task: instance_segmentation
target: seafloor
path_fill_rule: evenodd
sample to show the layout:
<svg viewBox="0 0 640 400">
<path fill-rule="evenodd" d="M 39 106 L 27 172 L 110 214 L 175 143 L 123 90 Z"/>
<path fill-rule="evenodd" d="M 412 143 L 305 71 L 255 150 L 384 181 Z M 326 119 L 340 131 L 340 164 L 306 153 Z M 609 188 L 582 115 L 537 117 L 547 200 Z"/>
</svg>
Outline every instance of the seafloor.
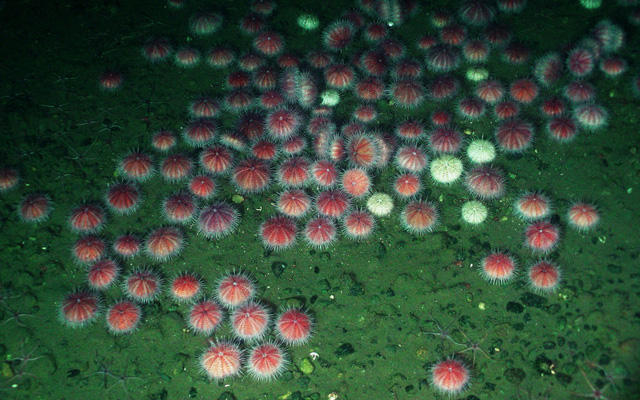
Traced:
<svg viewBox="0 0 640 400">
<path fill-rule="evenodd" d="M 522 15 L 499 16 L 532 51 L 532 60 L 551 50 L 562 52 L 587 35 L 605 17 L 622 27 L 628 39 L 619 54 L 631 68 L 618 79 L 607 79 L 598 71 L 588 79 L 597 87 L 598 102 L 609 111 L 609 125 L 594 132 L 582 131 L 572 143 L 560 144 L 547 137 L 537 106 L 524 111 L 537 130 L 533 146 L 517 158 L 499 155 L 496 163 L 506 171 L 507 194 L 499 200 L 487 202 L 491 218 L 476 228 L 460 221 L 460 205 L 472 197 L 460 183 L 449 186 L 428 183 L 424 196 L 438 204 L 442 219 L 434 232 L 419 237 L 406 233 L 398 221 L 399 211 L 379 220 L 373 237 L 358 243 L 344 237 L 324 250 L 313 250 L 302 241 L 282 252 L 266 252 L 257 233 L 259 224 L 273 213 L 277 185 L 236 205 L 243 218 L 235 234 L 216 240 L 206 240 L 190 226 L 185 227 L 188 245 L 175 259 L 158 265 L 143 256 L 123 263 L 124 269 L 153 264 L 167 277 L 184 270 L 199 272 L 210 286 L 227 271 L 242 269 L 257 280 L 260 298 L 275 309 L 291 304 L 306 306 L 315 318 L 314 335 L 306 344 L 286 349 L 291 361 L 278 379 L 264 383 L 246 375 L 213 383 L 197 367 L 208 338 L 189 332 L 185 322 L 186 306 L 175 305 L 167 296 L 143 306 L 144 318 L 137 332 L 114 337 L 105 327 L 104 319 L 81 329 L 72 329 L 59 322 L 59 307 L 64 296 L 85 283 L 85 267 L 75 264 L 70 251 L 77 236 L 68 229 L 68 212 L 82 201 L 102 201 L 106 187 L 116 179 L 116 162 L 131 148 L 152 152 L 149 137 L 161 127 L 179 131 L 188 119 L 185 106 L 200 92 L 222 97 L 227 70 L 215 70 L 203 64 L 193 69 L 181 69 L 168 62 L 151 64 L 141 56 L 141 46 L 150 37 L 165 36 L 178 46 L 188 43 L 203 51 L 220 42 L 240 52 L 251 47 L 250 38 L 239 33 L 237 22 L 250 7 L 247 1 L 188 2 L 182 9 L 173 9 L 164 1 L 5 1 L 1 10 L 0 115 L 0 164 L 18 169 L 22 178 L 19 188 L 0 195 L 0 358 L 0 399 L 392 399 L 445 399 L 429 383 L 430 368 L 437 360 L 456 355 L 472 369 L 471 385 L 457 399 L 573 399 L 604 387 L 604 399 L 639 398 L 640 321 L 638 271 L 640 207 L 639 119 L 640 102 L 631 89 L 631 77 L 638 75 L 640 36 L 628 19 L 630 9 L 610 0 L 597 10 L 586 10 L 576 1 L 529 1 Z M 522 246 L 524 223 L 513 213 L 513 200 L 524 190 L 544 190 L 555 202 L 554 220 L 562 226 L 562 241 L 550 257 L 563 267 L 563 278 L 559 290 L 549 295 L 536 295 L 527 287 L 525 267 L 538 258 Z M 320 46 L 322 29 L 357 4 L 343 1 L 280 1 L 268 25 L 284 35 L 288 49 L 301 56 Z M 143 185 L 144 204 L 129 217 L 109 216 L 105 239 L 128 230 L 142 235 L 165 222 L 159 210 L 162 199 L 182 186 L 155 179 Z M 510 250 L 520 262 L 519 277 L 505 285 L 489 285 L 478 273 L 478 261 L 493 247 Z M 414 43 L 423 33 L 434 32 L 428 17 L 436 8 L 457 12 L 458 2 L 435 1 L 420 5 L 420 11 L 391 33 L 406 44 L 411 56 L 421 57 Z M 48 221 L 37 225 L 22 223 L 15 212 L 21 198 L 31 192 L 49 193 L 56 207 Z M 576 198 L 596 203 L 603 217 L 598 227 L 583 234 L 567 227 L 565 209 Z M 411 114 L 427 119 L 435 108 L 454 109 L 455 102 L 427 102 L 417 110 L 405 111 L 384 101 L 376 104 L 381 115 L 376 128 L 384 129 Z M 214 36 L 201 38 L 189 34 L 188 18 L 202 6 L 224 15 L 224 28 Z M 531 74 L 531 63 L 516 67 L 503 62 L 496 50 L 486 68 L 504 83 Z M 97 77 L 108 68 L 118 68 L 125 76 L 124 86 L 114 93 L 99 90 Z M 476 137 L 492 138 L 495 123 L 490 114 L 475 122 L 456 121 Z M 305 34 L 295 23 L 301 11 L 319 16 L 322 28 Z M 392 167 L 376 173 L 373 190 L 391 193 Z M 349 92 L 336 108 L 335 119 L 345 121 L 357 102 Z M 428 334 L 458 318 L 450 330 L 458 344 Z M 237 190 L 221 178 L 218 198 L 229 201 Z M 122 295 L 119 285 L 104 294 L 106 304 Z M 464 67 L 460 69 L 464 91 L 472 86 L 463 79 Z M 367 45 L 359 39 L 348 52 Z M 470 344 L 479 342 L 479 351 L 468 350 Z M 182 142 L 179 149 L 197 154 Z M 559 93 L 561 85 L 544 93 Z M 228 336 L 224 329 L 216 337 Z"/>
</svg>

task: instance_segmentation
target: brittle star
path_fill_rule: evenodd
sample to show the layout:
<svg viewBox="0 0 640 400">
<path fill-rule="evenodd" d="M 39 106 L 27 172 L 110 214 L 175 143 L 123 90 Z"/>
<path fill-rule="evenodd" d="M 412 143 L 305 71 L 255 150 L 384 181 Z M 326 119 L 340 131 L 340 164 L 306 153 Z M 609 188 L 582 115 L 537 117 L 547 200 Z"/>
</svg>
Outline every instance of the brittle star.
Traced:
<svg viewBox="0 0 640 400">
<path fill-rule="evenodd" d="M 580 394 L 573 392 L 571 393 L 575 396 L 587 398 L 592 398 L 598 400 L 608 400 L 608 398 L 604 397 L 603 392 L 608 388 L 609 384 L 605 385 L 601 388 L 596 389 L 587 376 L 583 369 L 580 367 L 580 371 L 588 385 L 591 388 L 592 392 L 591 394 Z"/>
<path fill-rule="evenodd" d="M 445 339 L 449 339 L 453 343 L 457 344 L 451 337 L 451 333 L 450 329 L 452 325 L 456 322 L 460 316 L 460 314 L 456 315 L 456 316 L 450 323 L 443 327 L 433 316 L 432 310 L 429 315 L 430 315 L 431 321 L 435 323 L 438 329 L 436 332 L 421 332 L 424 334 L 438 336 L 440 336 L 443 347 Z"/>
<path fill-rule="evenodd" d="M 11 316 L 3 321 L 0 325 L 3 325 L 8 322 L 12 320 L 13 320 L 17 323 L 16 324 L 24 328 L 30 328 L 20 319 L 23 317 L 33 317 L 35 316 L 30 313 L 23 313 L 17 310 L 14 310 L 10 308 L 7 308 L 7 310 Z"/>
<path fill-rule="evenodd" d="M 128 391 L 126 384 L 126 381 L 134 379 L 140 380 L 143 378 L 139 378 L 134 376 L 130 376 L 126 375 L 126 367 L 125 370 L 123 374 L 121 375 L 114 375 L 112 374 L 113 377 L 117 379 L 117 381 L 110 386 L 105 390 L 109 391 L 115 386 L 122 383 L 122 387 L 126 395 L 130 398 L 131 396 Z"/>
<path fill-rule="evenodd" d="M 613 360 L 608 370 L 602 366 L 592 361 L 586 361 L 586 365 L 587 365 L 592 369 L 596 369 L 600 370 L 600 374 L 605 378 L 610 386 L 615 390 L 619 387 L 616 383 L 616 380 L 624 379 L 627 375 L 626 368 L 623 366 L 618 366 L 615 359 Z"/>
<path fill-rule="evenodd" d="M 475 365 L 476 352 L 480 351 L 487 359 L 492 360 L 492 359 L 486 352 L 479 347 L 480 343 L 487 338 L 488 334 L 486 334 L 483 338 L 476 342 L 472 342 L 466 334 L 459 329 L 458 328 L 459 333 L 467 340 L 469 347 L 456 353 L 463 353 L 468 351 L 472 351 L 473 353 L 472 361 L 472 365 Z M 465 346 L 465 344 L 455 342 L 456 344 Z"/>
</svg>

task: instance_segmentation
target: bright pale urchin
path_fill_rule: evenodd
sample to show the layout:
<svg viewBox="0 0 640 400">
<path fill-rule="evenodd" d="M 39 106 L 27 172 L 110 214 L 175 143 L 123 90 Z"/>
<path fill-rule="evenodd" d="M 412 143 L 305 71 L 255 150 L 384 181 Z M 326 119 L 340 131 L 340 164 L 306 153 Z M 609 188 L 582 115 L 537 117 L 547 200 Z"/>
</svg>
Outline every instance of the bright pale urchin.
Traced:
<svg viewBox="0 0 640 400">
<path fill-rule="evenodd" d="M 484 68 L 478 67 L 472 67 L 467 70 L 466 74 L 466 78 L 470 81 L 474 82 L 478 82 L 487 79 L 489 75 L 488 71 Z"/>
<path fill-rule="evenodd" d="M 326 106 L 332 107 L 337 105 L 340 101 L 340 95 L 338 91 L 334 90 L 326 90 L 321 93 L 320 98 L 321 96 L 321 105 Z"/>
<path fill-rule="evenodd" d="M 367 207 L 370 212 L 375 215 L 380 217 L 390 214 L 394 207 L 393 200 L 389 194 L 383 193 L 373 193 L 367 201 Z"/>
<path fill-rule="evenodd" d="M 318 28 L 320 23 L 319 19 L 315 15 L 307 14 L 301 14 L 298 18 L 297 22 L 299 27 L 306 31 L 309 31 L 314 30 Z"/>
<path fill-rule="evenodd" d="M 472 141 L 469 145 L 467 149 L 467 155 L 472 162 L 477 164 L 481 164 L 491 162 L 495 159 L 496 153 L 495 146 L 489 141 L 481 139 L 477 139 Z"/>
<path fill-rule="evenodd" d="M 312 31 L 316 29 L 320 26 L 320 20 L 315 15 L 307 14 L 301 14 L 298 18 L 298 26 L 306 31 Z"/>
<path fill-rule="evenodd" d="M 467 223 L 474 225 L 480 224 L 485 221 L 488 215 L 488 211 L 485 205 L 478 201 L 467 201 L 462 207 L 461 211 L 462 219 Z"/>
<path fill-rule="evenodd" d="M 463 171 L 463 165 L 461 160 L 451 155 L 443 155 L 431 161 L 430 169 L 431 175 L 434 180 L 439 183 L 448 184 L 452 183 L 459 179 Z"/>
</svg>

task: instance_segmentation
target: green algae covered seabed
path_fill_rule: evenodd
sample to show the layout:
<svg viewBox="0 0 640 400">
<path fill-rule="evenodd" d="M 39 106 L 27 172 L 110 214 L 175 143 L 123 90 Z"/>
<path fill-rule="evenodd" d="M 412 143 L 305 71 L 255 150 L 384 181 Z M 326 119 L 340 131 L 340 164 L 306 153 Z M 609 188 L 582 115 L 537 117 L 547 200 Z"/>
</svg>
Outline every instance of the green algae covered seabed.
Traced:
<svg viewBox="0 0 640 400">
<path fill-rule="evenodd" d="M 209 338 L 191 333 L 185 323 L 188 307 L 176 304 L 166 295 L 142 306 L 144 316 L 136 333 L 119 336 L 110 335 L 102 316 L 89 326 L 74 330 L 59 322 L 59 307 L 64 296 L 85 283 L 86 267 L 75 264 L 70 251 L 78 236 L 68 228 L 69 211 L 82 201 L 102 201 L 108 184 L 117 179 L 116 164 L 130 149 L 141 149 L 160 159 L 149 144 L 152 134 L 163 127 L 179 132 L 189 119 L 185 107 L 201 92 L 222 98 L 227 70 L 216 70 L 202 63 L 193 69 L 180 69 L 171 62 L 151 64 L 141 56 L 141 47 L 150 37 L 167 37 L 176 47 L 189 44 L 203 52 L 221 42 L 239 54 L 251 48 L 251 39 L 238 31 L 237 21 L 248 12 L 248 1 L 189 2 L 179 10 L 162 1 L 66 1 L 5 3 L 0 13 L 2 35 L 0 73 L 0 165 L 18 169 L 22 181 L 16 189 L 0 194 L 0 399 L 391 399 L 445 399 L 430 384 L 430 368 L 438 361 L 453 355 L 466 364 L 473 374 L 468 389 L 454 398 L 475 399 L 571 399 L 604 387 L 606 399 L 639 399 L 640 310 L 638 225 L 640 221 L 639 100 L 632 92 L 630 81 L 640 70 L 640 34 L 628 19 L 631 9 L 611 1 L 596 10 L 586 10 L 576 1 L 529 1 L 521 15 L 498 15 L 531 50 L 533 60 L 550 51 L 564 52 L 606 18 L 622 27 L 628 39 L 619 53 L 630 66 L 620 78 L 607 79 L 598 71 L 587 79 L 597 87 L 597 101 L 609 111 L 608 126 L 593 132 L 581 131 L 572 143 L 555 143 L 544 131 L 545 119 L 534 105 L 522 113 L 537 129 L 533 146 L 516 158 L 500 154 L 494 163 L 505 171 L 507 192 L 501 199 L 487 202 L 490 217 L 482 225 L 471 227 L 460 219 L 460 206 L 472 197 L 461 182 L 448 186 L 427 182 L 423 197 L 437 203 L 441 220 L 433 232 L 419 237 L 406 232 L 399 221 L 402 200 L 390 216 L 378 219 L 375 234 L 360 243 L 344 237 L 325 249 L 312 249 L 302 240 L 286 251 L 267 252 L 258 235 L 259 224 L 276 212 L 273 203 L 280 189 L 274 184 L 265 192 L 232 199 L 238 193 L 227 178 L 220 178 L 217 198 L 235 205 L 242 217 L 235 234 L 216 240 L 205 240 L 192 225 L 184 228 L 188 246 L 169 262 L 156 263 L 144 256 L 120 262 L 124 270 L 152 264 L 167 278 L 183 271 L 195 271 L 205 279 L 207 293 L 225 272 L 242 269 L 256 280 L 260 299 L 274 309 L 290 305 L 307 307 L 315 318 L 314 335 L 307 343 L 286 349 L 290 362 L 279 379 L 263 383 L 246 375 L 218 382 L 209 381 L 197 364 Z M 534 294 L 527 285 L 525 267 L 539 258 L 522 246 L 525 224 L 514 212 L 513 201 L 525 190 L 542 190 L 554 200 L 553 221 L 561 227 L 561 242 L 549 256 L 562 267 L 563 279 L 557 292 L 547 295 Z M 285 37 L 287 49 L 300 57 L 321 46 L 323 29 L 357 4 L 349 2 L 280 2 L 268 24 Z M 183 186 L 155 178 L 141 186 L 145 198 L 138 212 L 121 217 L 110 214 L 101 236 L 110 239 L 125 231 L 143 235 L 166 223 L 159 212 L 163 198 Z M 457 11 L 458 4 L 434 0 L 391 32 L 406 45 L 410 56 L 424 59 L 416 47 L 417 37 L 436 32 L 428 20 L 434 10 Z M 518 260 L 518 276 L 506 285 L 489 285 L 477 271 L 481 258 L 493 248 L 508 249 Z M 418 109 L 406 111 L 385 99 L 374 104 L 381 115 L 374 128 L 388 130 L 409 115 L 427 119 L 435 109 L 455 110 L 455 102 L 426 101 Z M 23 195 L 34 192 L 49 193 L 56 206 L 49 220 L 37 225 L 22 223 L 15 212 Z M 595 229 L 584 233 L 569 228 L 565 216 L 568 205 L 579 198 L 596 203 L 603 219 Z M 209 38 L 189 34 L 188 18 L 203 6 L 224 16 L 224 28 Z M 506 83 L 531 74 L 531 62 L 517 66 L 505 64 L 495 49 L 486 67 L 491 75 Z M 457 125 L 471 137 L 492 138 L 496 123 L 490 112 L 472 124 L 455 117 Z M 110 67 L 124 73 L 123 87 L 113 93 L 100 90 L 97 77 Z M 344 93 L 333 117 L 342 124 L 358 103 L 351 91 Z M 392 166 L 373 174 L 374 191 L 390 192 L 395 171 Z M 305 33 L 295 22 L 301 12 L 318 16 L 320 29 Z M 340 57 L 347 60 L 366 45 L 359 37 Z M 103 294 L 106 305 L 122 296 L 120 284 Z M 463 95 L 474 86 L 464 78 L 465 64 L 458 71 Z M 448 325 L 452 341 L 430 334 Z M 555 88 L 543 90 L 546 96 L 559 93 L 569 77 Z M 181 141 L 178 149 L 195 156 L 198 152 Z M 231 128 L 234 119 L 227 114 L 220 123 Z M 213 336 L 231 337 L 226 327 Z"/>
</svg>

